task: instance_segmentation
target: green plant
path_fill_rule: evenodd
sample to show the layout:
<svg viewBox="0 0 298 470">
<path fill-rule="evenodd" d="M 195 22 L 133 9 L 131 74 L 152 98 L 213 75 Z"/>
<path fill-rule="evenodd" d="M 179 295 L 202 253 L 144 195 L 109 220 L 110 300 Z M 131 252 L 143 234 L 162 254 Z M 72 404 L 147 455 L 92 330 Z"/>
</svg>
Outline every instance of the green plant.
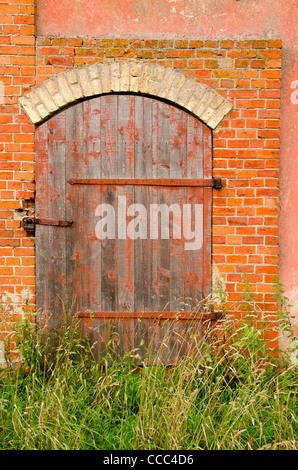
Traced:
<svg viewBox="0 0 298 470">
<path fill-rule="evenodd" d="M 283 285 L 279 280 L 278 276 L 275 276 L 273 280 L 274 292 L 273 297 L 277 304 L 278 308 L 277 312 L 280 320 L 280 326 L 282 331 L 290 336 L 291 339 L 295 339 L 294 327 L 295 327 L 292 321 L 295 317 L 290 315 L 290 310 L 292 306 L 289 303 L 289 299 L 285 295 L 285 289 Z"/>
<path fill-rule="evenodd" d="M 289 304 L 289 300 L 285 293 L 285 289 L 283 285 L 279 279 L 276 275 L 273 280 L 274 292 L 273 296 L 276 302 L 277 306 L 277 315 L 278 315 L 281 332 L 282 335 L 286 336 L 289 341 L 290 345 L 287 349 L 284 348 L 281 352 L 281 357 L 286 359 L 288 361 L 298 364 L 298 342 L 297 337 L 295 334 L 295 327 L 297 331 L 298 326 L 294 324 L 295 316 L 291 315 L 290 310 L 292 306 Z"/>
<path fill-rule="evenodd" d="M 248 285 L 239 309 L 247 313 L 236 326 L 231 318 L 226 317 L 204 337 L 198 335 L 192 349 L 182 350 L 179 362 L 175 367 L 165 367 L 158 359 L 167 348 L 165 336 L 159 350 L 152 350 L 156 342 L 148 345 L 142 364 L 136 365 L 137 350 L 119 354 L 111 331 L 101 357 L 95 361 L 92 346 L 86 338 L 81 336 L 79 319 L 68 314 L 58 335 L 51 336 L 46 329 L 37 328 L 25 319 L 18 327 L 19 346 L 23 356 L 23 367 L 16 370 L 8 367 L 0 374 L 0 449 L 91 449 L 126 450 L 149 449 L 175 450 L 216 449 L 234 450 L 253 449 L 297 449 L 298 440 L 297 405 L 297 365 L 287 363 L 283 365 L 265 349 L 266 340 L 261 328 L 266 328 L 266 316 L 259 322 L 260 313 Z M 166 329 L 169 335 L 175 330 L 175 325 L 167 324 Z M 224 340 L 217 333 L 224 330 Z M 49 356 L 49 343 L 52 349 Z M 287 315 L 285 306 L 283 316 Z"/>
</svg>

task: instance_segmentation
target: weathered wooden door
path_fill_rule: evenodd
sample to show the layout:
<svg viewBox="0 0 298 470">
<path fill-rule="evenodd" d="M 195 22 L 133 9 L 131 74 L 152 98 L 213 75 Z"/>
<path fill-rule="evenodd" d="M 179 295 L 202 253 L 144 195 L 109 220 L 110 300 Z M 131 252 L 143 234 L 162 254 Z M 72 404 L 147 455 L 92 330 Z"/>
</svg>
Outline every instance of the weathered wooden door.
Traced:
<svg viewBox="0 0 298 470">
<path fill-rule="evenodd" d="M 51 310 L 53 327 L 59 327 L 63 309 L 60 294 L 72 298 L 75 312 L 82 318 L 82 327 L 97 344 L 95 354 L 99 354 L 109 331 L 113 330 L 121 351 L 139 347 L 140 356 L 151 340 L 160 343 L 168 330 L 169 319 L 177 317 L 177 311 L 184 312 L 171 335 L 166 360 L 170 361 L 176 357 L 183 331 L 189 329 L 196 305 L 211 292 L 211 239 L 212 165 L 211 130 L 187 112 L 155 99 L 135 95 L 111 94 L 84 101 L 66 109 L 37 128 L 36 151 L 36 218 L 58 221 L 74 221 L 70 226 L 36 225 L 37 287 L 37 306 L 45 313 Z M 201 331 L 198 321 L 195 326 Z"/>
</svg>

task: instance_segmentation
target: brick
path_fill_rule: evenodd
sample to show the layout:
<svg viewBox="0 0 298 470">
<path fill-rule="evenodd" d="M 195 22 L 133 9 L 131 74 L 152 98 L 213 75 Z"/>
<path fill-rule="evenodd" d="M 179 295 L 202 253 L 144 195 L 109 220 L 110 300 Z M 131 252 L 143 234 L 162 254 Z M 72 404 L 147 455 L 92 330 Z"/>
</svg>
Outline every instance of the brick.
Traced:
<svg viewBox="0 0 298 470">
<path fill-rule="evenodd" d="M 214 69 L 219 67 L 219 63 L 218 60 L 212 59 L 206 59 L 205 62 L 205 67 L 210 68 L 214 68 Z"/>
<path fill-rule="evenodd" d="M 20 56 L 16 57 L 13 57 L 12 59 L 13 64 L 16 65 L 23 66 L 21 65 L 34 66 L 35 64 L 35 58 L 33 57 L 29 57 Z"/>
<path fill-rule="evenodd" d="M 19 52 L 19 47 L 17 46 L 4 45 L 0 45 L 0 54 L 11 55 L 17 55 Z"/>
<path fill-rule="evenodd" d="M 224 40 L 220 41 L 220 48 L 225 48 L 229 49 L 234 47 L 234 41 L 232 40 Z"/>
<path fill-rule="evenodd" d="M 174 44 L 175 48 L 183 49 L 184 48 L 188 48 L 188 40 L 175 40 L 175 43 Z"/>
<path fill-rule="evenodd" d="M 14 36 L 11 38 L 11 42 L 12 44 L 21 45 L 34 45 L 35 43 L 35 37 L 33 36 L 27 36 L 21 35 L 19 36 Z"/>
<path fill-rule="evenodd" d="M 49 65 L 57 65 L 72 66 L 73 64 L 73 58 L 53 57 L 47 57 L 45 61 L 46 64 Z"/>
<path fill-rule="evenodd" d="M 257 236 L 243 236 L 242 241 L 243 244 L 256 245 L 258 245 L 263 244 L 263 237 Z"/>
<path fill-rule="evenodd" d="M 211 71 L 209 70 L 198 70 L 186 69 L 188 70 L 184 70 L 184 74 L 189 76 L 192 77 L 203 78 L 207 78 L 211 77 Z"/>
<path fill-rule="evenodd" d="M 204 42 L 201 40 L 190 40 L 189 43 L 189 47 L 192 48 L 202 48 L 204 46 Z"/>
<path fill-rule="evenodd" d="M 281 68 L 281 59 L 270 59 L 270 60 L 268 59 L 266 63 L 266 67 L 269 68 Z"/>
<path fill-rule="evenodd" d="M 255 50 L 251 49 L 233 49 L 235 50 L 230 50 L 227 52 L 227 56 L 231 58 L 254 58 L 257 56 L 257 52 Z"/>
<path fill-rule="evenodd" d="M 190 59 L 188 63 L 189 64 L 189 68 L 202 68 L 203 66 L 203 60 L 194 59 Z"/>
<path fill-rule="evenodd" d="M 269 39 L 268 42 L 268 47 L 271 48 L 281 48 L 282 46 L 282 41 L 279 39 Z"/>
<path fill-rule="evenodd" d="M 267 89 L 265 90 L 260 90 L 259 93 L 259 97 L 262 98 L 280 98 L 281 94 L 280 90 L 273 90 Z"/>
<path fill-rule="evenodd" d="M 246 226 L 248 224 L 248 220 L 247 217 L 228 217 L 228 224 L 231 225 L 242 225 Z"/>
<path fill-rule="evenodd" d="M 173 67 L 176 68 L 182 68 L 182 69 L 187 67 L 187 60 L 183 59 L 176 59 L 178 60 L 173 60 Z"/>
<path fill-rule="evenodd" d="M 257 59 L 259 60 L 251 60 L 250 66 L 253 68 L 260 69 L 264 69 L 266 65 L 265 62 L 265 60 Z"/>
<path fill-rule="evenodd" d="M 169 48 L 173 48 L 174 44 L 174 41 L 172 40 L 167 39 L 163 39 L 158 41 L 158 45 L 160 48 L 164 48 L 168 49 Z M 154 41 L 156 40 L 151 40 L 151 43 L 154 44 Z M 156 47 L 153 45 L 149 47 Z"/>
<path fill-rule="evenodd" d="M 273 50 L 263 50 L 258 52 L 258 56 L 261 58 L 281 58 L 281 54 L 282 54 L 281 50 L 277 49 Z"/>
<path fill-rule="evenodd" d="M 191 49 L 183 50 L 172 49 L 168 49 L 167 53 L 167 57 L 172 58 L 194 58 L 195 56 L 195 51 Z"/>
<path fill-rule="evenodd" d="M 111 48 L 106 51 L 106 55 L 104 56 L 112 58 L 121 57 L 131 58 L 135 56 L 135 50 L 133 49 L 125 50 L 127 49 L 115 48 Z M 103 57 L 103 51 L 98 51 L 99 55 Z M 92 52 L 92 48 L 90 51 Z"/>
<path fill-rule="evenodd" d="M 255 48 L 259 49 L 266 48 L 267 46 L 267 40 L 252 40 L 251 44 L 253 48 Z"/>
<path fill-rule="evenodd" d="M 260 78 L 271 79 L 280 79 L 281 77 L 281 70 L 261 70 L 260 73 Z"/>
<path fill-rule="evenodd" d="M 222 78 L 241 78 L 242 73 L 241 70 L 214 70 L 213 72 L 213 76 L 215 77 Z"/>
<path fill-rule="evenodd" d="M 239 265 L 240 264 L 248 262 L 247 261 L 247 257 L 245 256 L 239 255 L 235 255 L 233 256 L 227 256 L 227 263 L 235 264 Z"/>
<path fill-rule="evenodd" d="M 219 45 L 218 41 L 212 41 L 208 40 L 204 42 L 206 43 L 204 44 L 206 48 L 217 48 Z"/>
<path fill-rule="evenodd" d="M 256 253 L 256 248 L 255 246 L 251 246 L 245 245 L 247 246 L 236 246 L 235 249 L 235 255 L 252 255 Z"/>
<path fill-rule="evenodd" d="M 222 79 L 220 82 L 220 87 L 223 88 L 233 88 L 234 86 L 234 80 L 230 79 Z"/>
</svg>

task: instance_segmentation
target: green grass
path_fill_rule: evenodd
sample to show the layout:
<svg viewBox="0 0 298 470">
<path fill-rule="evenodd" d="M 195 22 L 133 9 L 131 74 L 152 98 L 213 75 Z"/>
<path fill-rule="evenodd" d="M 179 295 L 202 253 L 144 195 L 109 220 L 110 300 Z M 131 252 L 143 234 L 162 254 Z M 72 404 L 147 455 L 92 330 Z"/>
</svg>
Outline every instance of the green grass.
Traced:
<svg viewBox="0 0 298 470">
<path fill-rule="evenodd" d="M 108 351 L 99 363 L 92 360 L 92 347 L 80 337 L 77 319 L 65 324 L 51 360 L 47 359 L 47 336 L 27 321 L 22 322 L 17 332 L 24 363 L 18 370 L 8 367 L 0 373 L 0 450 L 19 449 L 42 450 L 66 449 L 135 450 L 141 449 L 176 450 L 194 450 L 297 449 L 297 365 L 286 362 L 281 364 L 265 346 L 264 332 L 266 321 L 261 329 L 255 318 L 254 304 L 247 291 L 243 307 L 247 314 L 235 330 L 226 318 L 220 327 L 225 329 L 224 342 L 221 335 L 217 341 L 215 331 L 210 331 L 203 344 L 199 345 L 198 353 L 182 357 L 178 367 L 166 367 L 144 360 L 143 367 L 137 367 L 134 361 L 134 355 L 128 352 L 123 358 L 116 360 Z M 292 333 L 290 323 L 286 321 L 285 309 L 283 304 L 283 321 L 288 333 Z"/>
</svg>

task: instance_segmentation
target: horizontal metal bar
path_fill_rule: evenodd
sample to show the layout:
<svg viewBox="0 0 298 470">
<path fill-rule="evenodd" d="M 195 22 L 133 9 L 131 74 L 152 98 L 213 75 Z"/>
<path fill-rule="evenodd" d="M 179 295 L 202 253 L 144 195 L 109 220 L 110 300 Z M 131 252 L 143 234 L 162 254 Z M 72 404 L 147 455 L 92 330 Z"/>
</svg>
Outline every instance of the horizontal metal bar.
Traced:
<svg viewBox="0 0 298 470">
<path fill-rule="evenodd" d="M 173 179 L 169 178 L 165 179 L 157 179 L 121 178 L 113 179 L 115 178 L 101 179 L 77 179 L 73 178 L 67 181 L 72 185 L 76 184 L 87 185 L 130 185 L 153 186 L 182 187 L 214 187 L 218 189 L 222 188 L 221 178 L 201 179 Z"/>
<path fill-rule="evenodd" d="M 187 312 L 165 311 L 163 312 L 157 311 L 143 312 L 104 312 L 78 312 L 76 315 L 80 318 L 110 319 L 127 319 L 125 320 L 134 319 L 157 319 L 164 320 L 168 319 L 177 320 L 216 320 L 221 317 L 221 313 L 219 312 L 202 313 L 194 312 L 195 313 Z"/>
<path fill-rule="evenodd" d="M 40 219 L 36 218 L 38 219 L 34 219 L 34 223 L 40 225 L 58 226 L 67 227 L 65 226 L 70 226 L 73 224 L 73 220 L 68 220 L 70 221 L 65 220 L 47 219 Z"/>
<path fill-rule="evenodd" d="M 73 220 L 66 221 L 62 220 L 44 219 L 40 218 L 28 217 L 24 217 L 22 220 L 23 229 L 29 232 L 34 232 L 35 230 L 35 226 L 38 225 L 56 226 L 60 226 L 65 227 L 70 226 L 73 224 Z"/>
</svg>

